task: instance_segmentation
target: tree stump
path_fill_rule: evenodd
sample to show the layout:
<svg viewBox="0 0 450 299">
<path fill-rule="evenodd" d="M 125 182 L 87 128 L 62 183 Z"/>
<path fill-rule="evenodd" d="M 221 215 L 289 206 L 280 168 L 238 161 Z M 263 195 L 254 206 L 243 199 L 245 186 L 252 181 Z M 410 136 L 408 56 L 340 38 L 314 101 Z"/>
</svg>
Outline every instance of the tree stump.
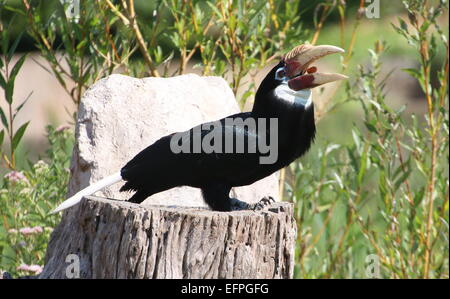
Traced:
<svg viewBox="0 0 450 299">
<path fill-rule="evenodd" d="M 131 203 L 89 196 L 83 199 L 79 205 L 66 212 L 65 216 L 53 233 L 48 247 L 44 271 L 40 274 L 40 278 L 67 278 L 67 270 L 69 266 L 73 267 L 74 255 L 79 261 L 79 278 L 292 278 L 294 266 L 294 250 L 296 235 L 296 229 L 292 204 L 284 202 L 274 203 L 268 210 L 258 211 L 215 212 L 201 208 L 172 207 L 168 206 L 142 206 Z"/>
</svg>

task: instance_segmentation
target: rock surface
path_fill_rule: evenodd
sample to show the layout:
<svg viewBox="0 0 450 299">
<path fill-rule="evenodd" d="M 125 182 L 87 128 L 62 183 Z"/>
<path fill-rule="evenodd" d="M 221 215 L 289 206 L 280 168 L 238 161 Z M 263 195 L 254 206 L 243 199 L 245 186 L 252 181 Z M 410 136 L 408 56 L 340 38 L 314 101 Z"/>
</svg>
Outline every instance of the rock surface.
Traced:
<svg viewBox="0 0 450 299">
<path fill-rule="evenodd" d="M 48 247 L 46 265 L 39 278 L 210 278 L 258 279 L 267 278 L 292 278 L 294 266 L 294 251 L 296 236 L 296 226 L 293 216 L 293 204 L 285 202 L 274 203 L 268 210 L 258 211 L 249 211 L 217 212 L 199 208 L 156 206 L 145 207 L 128 202 L 109 200 L 96 197 L 87 197 L 69 212 L 74 215 L 71 221 L 64 221 L 55 229 Z"/>
<path fill-rule="evenodd" d="M 225 80 L 219 77 L 202 77 L 192 74 L 169 78 L 148 78 L 138 79 L 116 74 L 100 80 L 85 92 L 79 110 L 76 132 L 76 141 L 71 164 L 71 178 L 69 184 L 69 196 L 90 184 L 116 172 L 137 153 L 163 136 L 178 131 L 183 131 L 207 121 L 213 121 L 240 111 L 232 92 Z M 150 196 L 143 204 L 187 206 L 205 206 L 199 189 L 187 187 L 179 187 Z M 263 196 L 270 195 L 278 199 L 278 184 L 277 173 L 251 185 L 232 189 L 231 195 L 249 203 L 258 202 Z M 124 200 L 129 198 L 131 193 L 119 193 L 120 183 L 95 193 L 99 196 Z"/>
</svg>

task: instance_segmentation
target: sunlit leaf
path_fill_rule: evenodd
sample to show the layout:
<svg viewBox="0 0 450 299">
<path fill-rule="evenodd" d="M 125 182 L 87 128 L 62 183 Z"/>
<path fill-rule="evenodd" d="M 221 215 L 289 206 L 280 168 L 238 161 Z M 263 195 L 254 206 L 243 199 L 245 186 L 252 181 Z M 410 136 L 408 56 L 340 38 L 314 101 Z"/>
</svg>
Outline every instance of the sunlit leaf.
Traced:
<svg viewBox="0 0 450 299">
<path fill-rule="evenodd" d="M 19 144 L 25 132 L 28 125 L 29 125 L 29 120 L 28 122 L 24 123 L 15 133 L 12 140 L 12 144 L 11 146 L 13 150 L 15 150 Z"/>
</svg>

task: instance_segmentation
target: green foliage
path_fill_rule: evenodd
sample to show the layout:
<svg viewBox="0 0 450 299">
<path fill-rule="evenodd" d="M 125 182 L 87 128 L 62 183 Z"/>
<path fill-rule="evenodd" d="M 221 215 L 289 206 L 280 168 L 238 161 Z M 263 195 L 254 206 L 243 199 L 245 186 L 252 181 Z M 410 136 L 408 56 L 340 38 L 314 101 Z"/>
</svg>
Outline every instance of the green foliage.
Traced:
<svg viewBox="0 0 450 299">
<path fill-rule="evenodd" d="M 0 232 L 0 268 L 16 275 L 28 275 L 34 273 L 19 271 L 18 267 L 23 264 L 28 265 L 43 265 L 45 252 L 49 237 L 51 232 L 60 219 L 60 215 L 49 215 L 50 211 L 66 196 L 66 187 L 68 182 L 69 172 L 68 168 L 73 144 L 72 132 L 62 129 L 56 131 L 52 126 L 47 127 L 49 146 L 45 160 L 40 160 L 27 170 L 19 171 L 12 171 L 6 174 L 0 184 L 0 209 L 2 213 Z"/>
<path fill-rule="evenodd" d="M 300 1 L 275 1 L 213 0 L 209 1 L 159 0 L 145 6 L 150 6 L 151 16 L 135 12 L 134 1 L 81 1 L 79 19 L 68 19 L 65 13 L 67 6 L 63 6 L 59 1 L 33 1 L 23 0 L 24 8 L 19 12 L 28 18 L 28 33 L 33 39 L 37 48 L 48 63 L 52 72 L 77 106 L 85 89 L 97 80 L 116 71 L 137 77 L 150 76 L 171 76 L 185 73 L 194 55 L 200 62 L 194 65 L 204 75 L 216 75 L 230 77 L 232 90 L 236 93 L 243 84 L 242 80 L 251 70 L 263 67 L 281 53 L 280 49 L 288 49 L 306 39 L 308 31 L 303 29 L 298 13 Z M 74 88 L 69 88 L 71 82 L 75 83 Z M 57 50 L 64 50 L 63 54 Z"/>
<path fill-rule="evenodd" d="M 421 68 L 404 70 L 418 80 L 427 101 L 428 113 L 424 116 L 409 115 L 403 112 L 405 107 L 395 110 L 390 107 L 385 85 L 390 76 L 381 77 L 381 57 L 386 46 L 378 41 L 374 50 L 369 50 L 371 64 L 367 67 L 359 66 L 358 72 L 353 75 L 355 82 L 346 86 L 347 102 L 357 102 L 362 110 L 363 120 L 362 127 L 355 124 L 351 132 L 353 141 L 349 144 L 320 144 L 308 155 L 308 159 L 290 165 L 293 176 L 288 192 L 290 199 L 297 204 L 296 215 L 298 223 L 297 264 L 296 277 L 309 277 L 340 278 L 345 277 L 422 278 L 448 278 L 449 268 L 448 260 L 449 252 L 448 168 L 449 150 L 448 111 L 448 57 L 438 72 L 439 82 L 434 87 L 430 83 L 430 67 L 434 58 L 439 40 L 448 51 L 448 42 L 436 22 L 437 17 L 448 9 L 442 1 L 434 8 L 425 8 L 418 2 L 405 2 L 410 16 L 410 24 L 402 20 L 399 27 L 393 26 L 416 50 Z M 373 271 L 373 257 L 380 263 L 379 272 Z"/>
<path fill-rule="evenodd" d="M 11 43 L 11 39 L 9 27 L 11 27 L 14 21 L 13 17 L 7 27 L 2 23 L 0 23 L 0 34 L 1 40 L 0 51 L 1 55 L 0 60 L 0 87 L 4 92 L 4 97 L 7 105 L 7 109 L 0 108 L 0 116 L 3 128 L 0 132 L 0 162 L 5 162 L 9 169 L 14 169 L 16 167 L 15 156 L 17 148 L 25 132 L 29 122 L 24 123 L 17 129 L 15 129 L 16 122 L 15 121 L 18 114 L 28 100 L 29 96 L 19 105 L 14 108 L 15 100 L 13 97 L 16 78 L 25 61 L 27 54 L 22 55 L 13 65 L 13 56 L 22 37 L 22 33 Z M 3 143 L 5 139 L 5 135 L 9 140 L 9 156 L 3 152 Z M 0 1 L 0 17 L 4 12 L 4 1 Z"/>
</svg>

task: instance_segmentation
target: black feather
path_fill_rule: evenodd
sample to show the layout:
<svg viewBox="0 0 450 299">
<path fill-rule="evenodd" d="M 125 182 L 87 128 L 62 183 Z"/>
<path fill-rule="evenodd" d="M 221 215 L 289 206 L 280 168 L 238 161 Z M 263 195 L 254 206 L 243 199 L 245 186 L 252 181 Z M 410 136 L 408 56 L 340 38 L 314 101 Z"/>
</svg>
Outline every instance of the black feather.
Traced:
<svg viewBox="0 0 450 299">
<path fill-rule="evenodd" d="M 279 65 L 271 70 L 261 84 L 255 97 L 255 103 L 252 112 L 235 114 L 227 118 L 236 119 L 264 119 L 268 123 L 270 118 L 278 118 L 278 160 L 273 164 L 260 164 L 261 152 L 250 153 L 246 146 L 244 153 L 225 153 L 225 141 L 229 136 L 260 139 L 256 132 L 250 130 L 245 126 L 226 126 L 225 118 L 220 120 L 222 127 L 222 153 L 173 153 L 170 147 L 171 139 L 174 134 L 163 137 L 139 153 L 121 169 L 121 175 L 126 182 L 120 191 L 137 191 L 129 200 L 137 203 L 141 202 L 150 195 L 182 185 L 196 187 L 201 189 L 206 202 L 213 210 L 228 211 L 232 209 L 228 193 L 232 187 L 250 184 L 265 177 L 286 166 L 306 152 L 310 147 L 315 135 L 314 113 L 313 104 L 306 108 L 302 105 L 278 99 L 273 90 L 281 83 L 274 79 L 275 72 Z M 180 133 L 187 139 L 193 142 L 193 133 L 199 127 Z M 202 140 L 211 130 L 201 130 Z M 267 132 L 268 138 L 271 138 L 269 130 Z"/>
</svg>

